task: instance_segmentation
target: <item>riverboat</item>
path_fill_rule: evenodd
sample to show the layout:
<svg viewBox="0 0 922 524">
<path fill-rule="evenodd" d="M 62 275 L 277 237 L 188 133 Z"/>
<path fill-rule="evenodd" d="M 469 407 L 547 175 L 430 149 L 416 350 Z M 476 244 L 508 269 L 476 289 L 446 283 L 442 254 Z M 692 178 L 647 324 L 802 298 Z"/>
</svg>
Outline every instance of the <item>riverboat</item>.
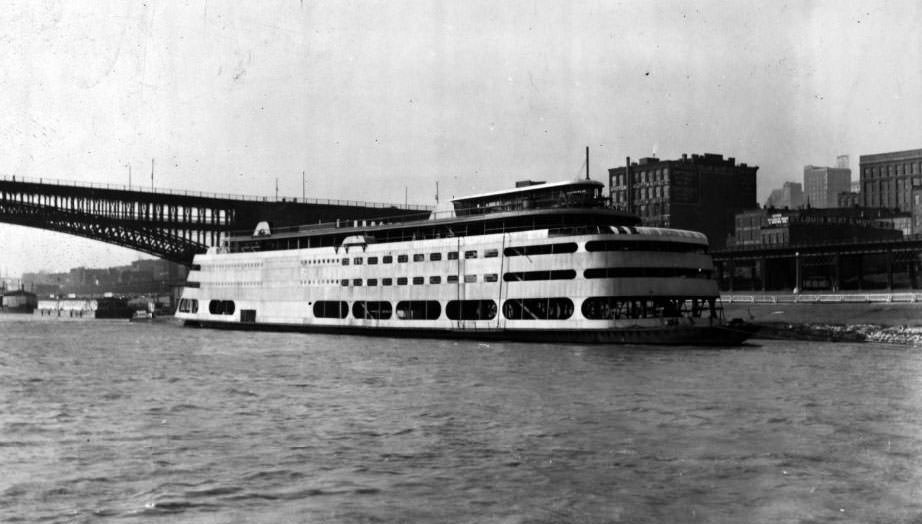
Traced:
<svg viewBox="0 0 922 524">
<path fill-rule="evenodd" d="M 724 322 L 706 236 L 694 231 L 640 226 L 639 218 L 605 207 L 601 182 L 581 178 L 574 181 L 520 184 L 514 189 L 454 199 L 429 213 L 398 220 L 336 222 L 277 230 L 263 222 L 252 232 L 229 237 L 225 243 L 195 257 L 175 315 L 186 325 L 212 328 L 259 329 L 417 337 L 435 337 L 588 343 L 737 345 L 753 334 L 750 325 Z"/>
</svg>

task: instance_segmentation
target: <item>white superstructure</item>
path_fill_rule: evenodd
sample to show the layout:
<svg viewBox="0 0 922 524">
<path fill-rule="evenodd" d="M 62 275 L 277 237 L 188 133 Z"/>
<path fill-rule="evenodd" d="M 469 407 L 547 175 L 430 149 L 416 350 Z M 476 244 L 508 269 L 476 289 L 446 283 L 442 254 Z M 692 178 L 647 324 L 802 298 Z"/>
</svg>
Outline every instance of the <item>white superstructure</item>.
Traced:
<svg viewBox="0 0 922 524">
<path fill-rule="evenodd" d="M 214 249 L 196 257 L 176 315 L 188 324 L 215 327 L 340 331 L 374 334 L 610 342 L 681 342 L 688 337 L 712 337 L 720 322 L 714 305 L 718 292 L 705 235 L 695 232 L 637 226 L 637 219 L 600 207 L 584 207 L 587 202 L 597 198 L 601 184 L 589 180 L 562 184 L 549 184 L 455 200 L 449 216 L 406 222 L 317 226 L 279 233 L 263 225 L 255 235 L 233 239 L 229 249 Z"/>
</svg>

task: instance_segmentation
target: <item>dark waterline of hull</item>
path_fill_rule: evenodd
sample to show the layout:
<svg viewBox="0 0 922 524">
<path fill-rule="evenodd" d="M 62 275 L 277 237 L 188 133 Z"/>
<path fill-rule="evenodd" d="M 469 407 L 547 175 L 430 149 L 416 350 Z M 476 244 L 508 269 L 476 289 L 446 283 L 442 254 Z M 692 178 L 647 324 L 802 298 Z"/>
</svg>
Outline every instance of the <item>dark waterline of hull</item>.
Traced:
<svg viewBox="0 0 922 524">
<path fill-rule="evenodd" d="M 191 327 L 232 330 L 340 334 L 402 338 L 452 339 L 554 343 L 657 345 L 726 346 L 740 346 L 758 330 L 758 326 L 744 323 L 732 323 L 728 325 L 716 326 L 653 328 L 641 328 L 617 330 L 562 330 L 558 329 L 538 330 L 511 330 L 491 329 L 473 330 L 363 327 L 355 326 L 329 326 L 286 324 L 233 323 L 227 322 L 187 321 L 183 325 Z"/>
</svg>

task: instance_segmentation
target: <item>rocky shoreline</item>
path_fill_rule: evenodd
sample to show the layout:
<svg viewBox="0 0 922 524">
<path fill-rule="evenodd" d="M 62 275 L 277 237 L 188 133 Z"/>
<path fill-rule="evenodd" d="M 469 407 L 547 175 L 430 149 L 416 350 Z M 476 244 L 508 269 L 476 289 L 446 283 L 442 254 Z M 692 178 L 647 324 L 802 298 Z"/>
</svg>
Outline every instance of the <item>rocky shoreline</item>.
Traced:
<svg viewBox="0 0 922 524">
<path fill-rule="evenodd" d="M 906 345 L 917 345 L 922 346 L 922 327 L 896 326 L 888 326 L 876 324 L 830 324 L 808 323 L 772 322 L 752 322 L 760 328 L 753 338 L 819 341 L 836 342 L 869 342 Z"/>
</svg>

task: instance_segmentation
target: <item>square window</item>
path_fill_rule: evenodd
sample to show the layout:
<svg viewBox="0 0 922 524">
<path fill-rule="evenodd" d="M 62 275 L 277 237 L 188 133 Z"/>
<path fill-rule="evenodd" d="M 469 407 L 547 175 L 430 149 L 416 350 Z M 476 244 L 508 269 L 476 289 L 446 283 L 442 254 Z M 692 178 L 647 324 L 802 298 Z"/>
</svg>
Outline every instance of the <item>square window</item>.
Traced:
<svg viewBox="0 0 922 524">
<path fill-rule="evenodd" d="M 353 261 L 354 265 L 362 265 L 363 263 L 363 258 L 361 257 L 355 257 Z"/>
<path fill-rule="evenodd" d="M 408 281 L 407 277 L 398 277 L 397 280 L 397 285 L 407 285 Z"/>
<path fill-rule="evenodd" d="M 382 286 L 389 286 L 393 285 L 393 280 L 390 278 L 383 278 L 382 281 Z"/>
<path fill-rule="evenodd" d="M 450 260 L 456 260 L 460 257 L 457 251 L 452 251 L 447 253 L 447 259 Z"/>
<path fill-rule="evenodd" d="M 425 255 L 421 253 L 418 253 L 413 255 L 413 261 L 416 262 L 421 262 L 425 260 Z"/>
<path fill-rule="evenodd" d="M 469 251 L 465 251 L 465 259 L 476 259 L 477 257 L 477 251 L 475 250 L 471 250 Z"/>
<path fill-rule="evenodd" d="M 441 282 L 441 277 L 439 276 L 430 276 L 429 283 L 432 284 L 440 284 Z"/>
<path fill-rule="evenodd" d="M 377 286 L 378 284 L 378 280 L 376 279 L 368 279 L 367 282 L 367 286 Z"/>
<path fill-rule="evenodd" d="M 430 256 L 430 261 L 440 261 L 442 258 L 442 254 L 437 252 L 438 253 L 431 253 Z"/>
<path fill-rule="evenodd" d="M 425 280 L 424 277 L 413 277 L 413 284 L 416 285 L 420 285 L 424 284 Z"/>
<path fill-rule="evenodd" d="M 374 265 L 378 264 L 378 257 L 369 257 L 368 260 L 368 264 L 370 265 Z"/>
<path fill-rule="evenodd" d="M 341 282 L 341 286 L 344 287 L 348 287 L 349 283 L 349 280 L 347 279 L 342 279 Z"/>
<path fill-rule="evenodd" d="M 382 258 L 382 263 L 385 264 L 389 264 L 393 263 L 393 257 L 389 255 L 387 255 Z"/>
<path fill-rule="evenodd" d="M 404 263 L 408 262 L 408 255 L 404 254 L 400 254 L 402 255 L 398 255 L 397 262 L 400 263 Z"/>
<path fill-rule="evenodd" d="M 342 261 L 342 265 L 344 266 L 348 266 L 349 264 L 349 259 L 347 258 L 343 258 Z"/>
<path fill-rule="evenodd" d="M 362 286 L 362 279 L 353 279 L 353 285 L 356 286 Z"/>
</svg>

